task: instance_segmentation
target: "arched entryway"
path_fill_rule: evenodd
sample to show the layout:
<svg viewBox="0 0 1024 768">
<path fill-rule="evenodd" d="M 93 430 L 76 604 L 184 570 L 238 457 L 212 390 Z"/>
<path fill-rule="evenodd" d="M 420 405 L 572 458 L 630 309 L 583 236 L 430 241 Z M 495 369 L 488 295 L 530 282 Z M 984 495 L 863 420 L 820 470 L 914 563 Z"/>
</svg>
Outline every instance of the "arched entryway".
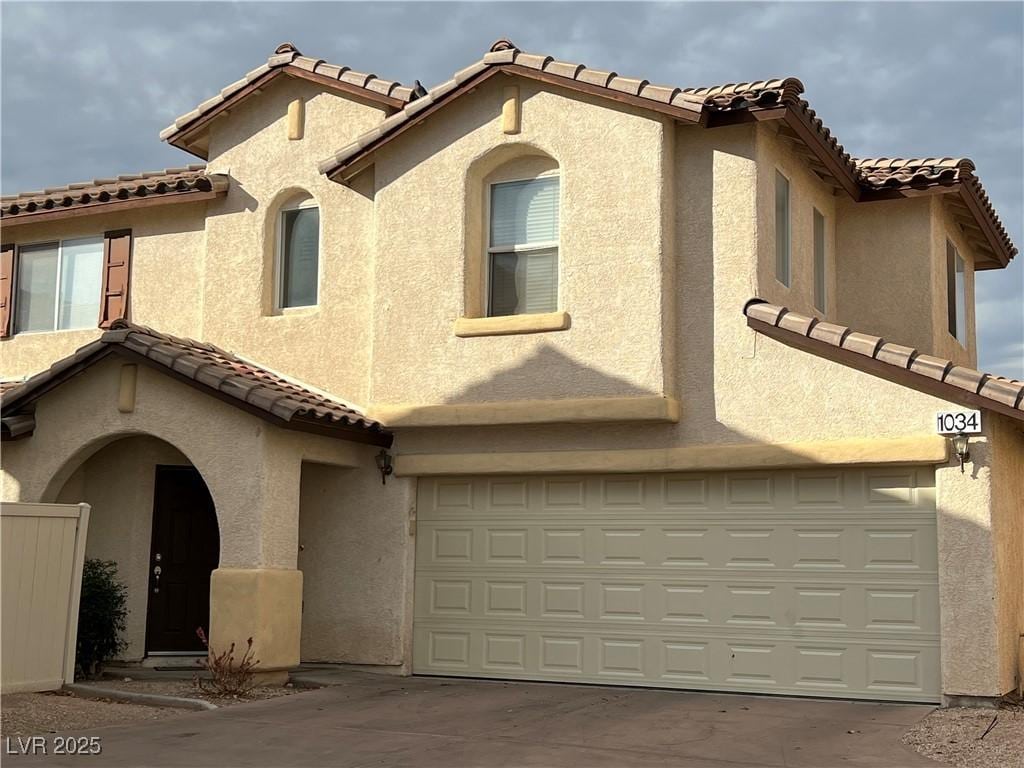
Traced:
<svg viewBox="0 0 1024 768">
<path fill-rule="evenodd" d="M 115 439 L 82 460 L 72 470 L 53 500 L 68 503 L 87 502 L 92 508 L 85 555 L 118 563 L 118 579 L 127 586 L 129 614 L 126 623 L 124 660 L 139 660 L 146 656 L 182 655 L 205 652 L 196 628 L 209 632 L 211 572 L 219 565 L 220 538 L 214 502 L 200 471 L 173 445 L 150 435 L 133 435 Z"/>
</svg>

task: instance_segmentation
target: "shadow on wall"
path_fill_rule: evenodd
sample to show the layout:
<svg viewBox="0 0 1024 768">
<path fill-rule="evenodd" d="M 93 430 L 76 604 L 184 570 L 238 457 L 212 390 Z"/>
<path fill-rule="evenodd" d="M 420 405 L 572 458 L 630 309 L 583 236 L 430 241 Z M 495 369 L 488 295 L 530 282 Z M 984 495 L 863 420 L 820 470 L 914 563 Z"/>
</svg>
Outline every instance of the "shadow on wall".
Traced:
<svg viewBox="0 0 1024 768">
<path fill-rule="evenodd" d="M 621 397 L 658 395 L 662 393 L 636 385 L 624 378 L 604 373 L 579 362 L 548 343 L 542 343 L 534 351 L 522 360 L 495 371 L 484 379 L 468 385 L 443 401 L 449 404 L 541 399 L 566 399 L 586 397 Z M 658 366 L 661 362 L 651 360 L 650 366 Z M 623 350 L 623 356 L 630 353 Z"/>
</svg>

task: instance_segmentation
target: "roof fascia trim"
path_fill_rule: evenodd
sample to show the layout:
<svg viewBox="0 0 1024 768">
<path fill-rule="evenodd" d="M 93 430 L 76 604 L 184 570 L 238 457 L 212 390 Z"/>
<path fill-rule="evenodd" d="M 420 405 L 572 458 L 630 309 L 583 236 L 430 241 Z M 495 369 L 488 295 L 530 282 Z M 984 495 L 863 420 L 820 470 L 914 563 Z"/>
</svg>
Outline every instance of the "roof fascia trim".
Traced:
<svg viewBox="0 0 1024 768">
<path fill-rule="evenodd" d="M 166 138 L 166 142 L 203 159 L 208 159 L 207 155 L 196 151 L 189 146 L 189 139 L 224 113 L 228 112 L 242 101 L 266 88 L 269 83 L 283 75 L 315 83 L 333 91 L 360 98 L 396 111 L 401 109 L 406 103 L 402 100 L 317 74 L 292 65 L 287 65 L 271 69 L 251 82 L 208 112 L 199 116 L 194 120 Z"/>
<path fill-rule="evenodd" d="M 431 115 L 463 94 L 468 93 L 498 72 L 533 80 L 667 115 L 684 123 L 706 125 L 708 116 L 705 110 L 692 111 L 646 98 L 598 86 L 516 64 L 492 64 L 464 81 L 426 108 L 393 131 L 383 134 L 356 154 L 324 173 L 331 180 L 343 184 L 355 176 L 366 167 L 366 158 L 411 127 L 418 125 Z"/>
<path fill-rule="evenodd" d="M 225 195 L 227 191 L 227 183 L 210 190 L 190 190 L 150 194 L 144 197 L 93 202 L 59 208 L 43 209 L 27 213 L 20 213 L 2 217 L 4 227 L 13 227 L 19 225 L 99 214 L 164 205 L 205 201 Z"/>
</svg>

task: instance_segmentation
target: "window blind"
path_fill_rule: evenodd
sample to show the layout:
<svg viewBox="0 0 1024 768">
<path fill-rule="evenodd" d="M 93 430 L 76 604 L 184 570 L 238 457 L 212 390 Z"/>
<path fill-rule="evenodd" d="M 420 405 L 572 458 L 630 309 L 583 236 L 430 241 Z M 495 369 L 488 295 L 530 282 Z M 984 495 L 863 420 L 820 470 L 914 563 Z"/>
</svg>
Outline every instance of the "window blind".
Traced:
<svg viewBox="0 0 1024 768">
<path fill-rule="evenodd" d="M 556 176 L 537 179 L 494 184 L 491 189 L 490 246 L 494 247 L 513 246 L 557 242 L 559 226 L 559 180 Z"/>
<path fill-rule="evenodd" d="M 18 258 L 17 298 L 15 305 L 17 316 L 16 331 L 54 331 L 59 243 L 21 247 Z"/>
<path fill-rule="evenodd" d="M 69 240 L 62 243 L 58 325 L 59 329 L 87 328 L 96 324 L 100 301 L 103 275 L 103 241 L 99 238 L 83 240 Z"/>
<path fill-rule="evenodd" d="M 524 253 L 496 253 L 491 256 L 490 306 L 489 315 L 496 316 L 554 312 L 557 308 L 557 249 L 545 249 Z"/>
</svg>

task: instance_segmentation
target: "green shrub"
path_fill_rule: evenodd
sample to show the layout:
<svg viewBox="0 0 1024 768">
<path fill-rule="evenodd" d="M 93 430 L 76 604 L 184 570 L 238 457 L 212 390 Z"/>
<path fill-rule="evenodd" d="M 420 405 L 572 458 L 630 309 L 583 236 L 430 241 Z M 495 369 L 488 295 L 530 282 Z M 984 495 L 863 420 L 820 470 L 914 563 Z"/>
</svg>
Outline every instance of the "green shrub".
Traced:
<svg viewBox="0 0 1024 768">
<path fill-rule="evenodd" d="M 84 563 L 78 625 L 76 665 L 86 677 L 97 676 L 104 662 L 114 657 L 128 645 L 121 636 L 125 629 L 127 588 L 116 580 L 118 566 L 115 562 L 88 558 Z"/>
</svg>

